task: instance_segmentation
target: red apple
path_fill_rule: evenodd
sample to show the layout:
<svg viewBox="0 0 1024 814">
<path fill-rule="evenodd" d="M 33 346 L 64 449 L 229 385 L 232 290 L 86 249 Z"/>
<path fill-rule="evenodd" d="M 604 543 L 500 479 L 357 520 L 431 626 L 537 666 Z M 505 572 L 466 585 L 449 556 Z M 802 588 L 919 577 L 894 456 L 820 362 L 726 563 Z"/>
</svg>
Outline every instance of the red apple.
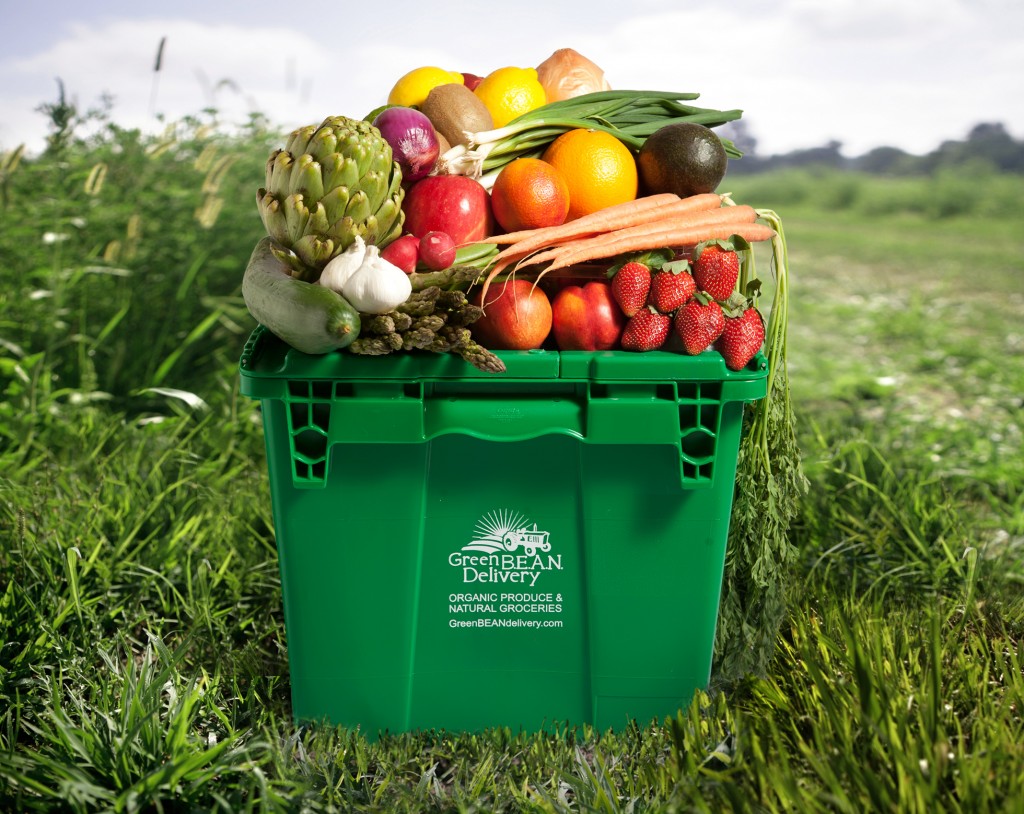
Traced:
<svg viewBox="0 0 1024 814">
<path fill-rule="evenodd" d="M 419 258 L 418 254 L 420 241 L 416 236 L 406 234 L 392 241 L 380 253 L 381 257 L 409 274 L 414 273 Z"/>
<path fill-rule="evenodd" d="M 552 306 L 545 292 L 530 280 L 516 278 L 493 284 L 488 290 L 483 316 L 471 325 L 471 329 L 474 336 L 481 345 L 492 350 L 526 350 L 540 348 L 552 329 Z M 482 304 L 479 291 L 472 300 L 478 305 Z"/>
<path fill-rule="evenodd" d="M 626 322 L 625 316 L 611 295 L 611 285 L 605 281 L 591 281 L 581 285 L 569 285 L 559 291 L 552 304 L 554 337 L 559 350 L 584 350 L 588 351 L 607 350 L 617 347 Z"/>
<path fill-rule="evenodd" d="M 432 231 L 446 232 L 457 246 L 481 240 L 493 233 L 493 219 L 489 195 L 484 187 L 477 181 L 466 176 L 438 175 L 424 178 L 412 184 L 406 192 L 402 207 L 405 213 L 404 229 L 419 238 Z"/>
<path fill-rule="evenodd" d="M 470 73 L 462 73 L 465 86 L 472 91 L 483 81 L 483 77 Z"/>
</svg>

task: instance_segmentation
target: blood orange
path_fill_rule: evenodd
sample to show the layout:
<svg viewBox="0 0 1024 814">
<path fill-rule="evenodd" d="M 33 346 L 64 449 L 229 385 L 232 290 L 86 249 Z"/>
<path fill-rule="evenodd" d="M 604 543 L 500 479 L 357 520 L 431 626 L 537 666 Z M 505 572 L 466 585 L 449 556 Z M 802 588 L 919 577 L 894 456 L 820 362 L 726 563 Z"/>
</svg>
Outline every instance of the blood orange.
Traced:
<svg viewBox="0 0 1024 814">
<path fill-rule="evenodd" d="M 510 232 L 559 225 L 565 221 L 570 205 L 569 190 L 565 179 L 559 171 L 551 165 L 537 158 L 519 158 L 508 164 L 499 174 L 491 191 L 491 203 L 494 216 L 503 229 Z"/>
</svg>

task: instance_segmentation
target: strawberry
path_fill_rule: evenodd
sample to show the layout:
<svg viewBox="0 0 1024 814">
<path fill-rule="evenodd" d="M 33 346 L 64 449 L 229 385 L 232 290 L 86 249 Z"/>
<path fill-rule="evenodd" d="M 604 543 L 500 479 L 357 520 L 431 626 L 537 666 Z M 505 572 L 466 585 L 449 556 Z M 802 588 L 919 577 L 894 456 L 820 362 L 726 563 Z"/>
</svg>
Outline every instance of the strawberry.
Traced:
<svg viewBox="0 0 1024 814">
<path fill-rule="evenodd" d="M 692 355 L 699 354 L 708 349 L 721 334 L 725 324 L 725 317 L 721 307 L 717 302 L 706 295 L 699 294 L 679 308 L 674 317 L 674 330 L 682 342 L 685 352 Z"/>
<path fill-rule="evenodd" d="M 653 306 L 648 306 L 638 311 L 627 323 L 621 339 L 621 347 L 625 350 L 644 352 L 658 349 L 665 343 L 670 331 L 672 320 L 668 315 L 660 314 Z"/>
<path fill-rule="evenodd" d="M 765 329 L 763 319 L 756 308 L 748 305 L 739 316 L 733 317 L 728 316 L 724 318 L 725 325 L 721 335 L 715 342 L 715 347 L 722 355 L 728 368 L 732 370 L 740 370 L 749 362 L 762 346 L 765 336 Z"/>
<path fill-rule="evenodd" d="M 612 293 L 613 297 L 627 317 L 632 317 L 643 308 L 646 304 L 651 285 L 651 274 L 649 269 L 646 265 L 636 262 L 628 262 L 621 267 L 612 279 Z"/>
<path fill-rule="evenodd" d="M 726 300 L 736 287 L 739 274 L 739 257 L 730 243 L 722 241 L 712 241 L 699 245 L 696 249 L 693 260 L 692 274 L 698 288 L 708 293 L 716 300 Z"/>
<path fill-rule="evenodd" d="M 696 290 L 696 284 L 692 276 L 689 272 L 681 270 L 671 271 L 662 270 L 653 275 L 652 280 L 649 301 L 658 311 L 664 314 L 669 314 L 675 311 L 692 297 Z"/>
</svg>

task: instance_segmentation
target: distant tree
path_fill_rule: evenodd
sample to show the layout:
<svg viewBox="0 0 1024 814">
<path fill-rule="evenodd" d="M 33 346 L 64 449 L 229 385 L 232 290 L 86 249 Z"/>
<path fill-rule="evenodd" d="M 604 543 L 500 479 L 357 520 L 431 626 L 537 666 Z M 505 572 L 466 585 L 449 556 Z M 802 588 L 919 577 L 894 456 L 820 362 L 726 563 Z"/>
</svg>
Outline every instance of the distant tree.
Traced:
<svg viewBox="0 0 1024 814">
<path fill-rule="evenodd" d="M 919 171 L 920 159 L 896 147 L 884 146 L 874 148 L 862 156 L 853 159 L 850 163 L 852 169 L 874 174 L 905 175 Z"/>
<path fill-rule="evenodd" d="M 1024 142 L 1018 142 L 1008 133 L 1002 123 L 978 123 L 970 130 L 966 141 L 945 141 L 934 151 L 926 156 L 926 162 L 930 171 L 934 171 L 943 167 L 953 167 L 983 161 L 999 171 L 1012 172 L 1024 172 Z"/>
<path fill-rule="evenodd" d="M 997 172 L 1024 173 L 1024 141 L 1015 140 L 1002 123 L 980 123 L 973 126 L 964 140 L 949 140 L 941 143 L 938 148 L 922 156 L 912 155 L 892 146 L 879 146 L 858 157 L 846 159 L 841 153 L 842 142 L 834 139 L 822 146 L 769 156 L 756 155 L 756 142 L 745 123 L 741 120 L 719 128 L 723 137 L 731 138 L 744 153 L 743 160 L 730 162 L 729 172 L 733 174 L 753 174 L 776 169 L 821 167 L 870 173 L 897 175 L 932 174 L 945 168 L 989 168 Z"/>
<path fill-rule="evenodd" d="M 731 140 L 738 150 L 742 153 L 744 158 L 753 158 L 757 156 L 757 140 L 751 131 L 747 121 L 740 119 L 726 124 L 716 129 L 720 136 Z"/>
<path fill-rule="evenodd" d="M 817 166 L 823 166 L 835 168 L 844 168 L 846 160 L 841 153 L 842 142 L 835 140 L 831 140 L 824 146 L 794 151 L 785 156 L 785 165 L 798 167 Z"/>
<path fill-rule="evenodd" d="M 967 146 L 974 156 L 988 159 L 999 169 L 1004 171 L 1019 172 L 1024 171 L 1024 143 L 1016 141 L 1006 130 L 1002 123 L 979 123 L 973 127 L 968 135 Z"/>
</svg>

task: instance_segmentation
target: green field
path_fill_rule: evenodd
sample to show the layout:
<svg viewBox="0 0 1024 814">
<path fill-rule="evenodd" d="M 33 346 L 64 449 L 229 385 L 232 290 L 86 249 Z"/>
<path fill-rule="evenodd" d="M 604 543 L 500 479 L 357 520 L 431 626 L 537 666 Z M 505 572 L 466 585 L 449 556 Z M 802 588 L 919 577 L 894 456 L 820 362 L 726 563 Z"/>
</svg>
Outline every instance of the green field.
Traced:
<svg viewBox="0 0 1024 814">
<path fill-rule="evenodd" d="M 725 179 L 736 200 L 774 209 L 784 218 L 791 253 L 790 373 L 809 490 L 790 533 L 800 555 L 789 583 L 789 610 L 768 672 L 723 684 L 671 718 L 615 734 L 580 730 L 396 735 L 371 744 L 357 732 L 297 727 L 290 720 L 287 662 L 261 425 L 256 405 L 238 395 L 237 358 L 253 323 L 238 295 L 244 262 L 262 231 L 253 200 L 273 138 L 255 120 L 243 139 L 230 139 L 196 119 L 155 141 L 118 129 L 88 143 L 57 139 L 47 157 L 0 163 L 0 736 L 0 811 L 246 811 L 849 812 L 1024 811 L 1024 453 L 1020 418 L 1024 412 L 1024 179 L 979 172 L 900 180 L 810 171 Z"/>
</svg>

